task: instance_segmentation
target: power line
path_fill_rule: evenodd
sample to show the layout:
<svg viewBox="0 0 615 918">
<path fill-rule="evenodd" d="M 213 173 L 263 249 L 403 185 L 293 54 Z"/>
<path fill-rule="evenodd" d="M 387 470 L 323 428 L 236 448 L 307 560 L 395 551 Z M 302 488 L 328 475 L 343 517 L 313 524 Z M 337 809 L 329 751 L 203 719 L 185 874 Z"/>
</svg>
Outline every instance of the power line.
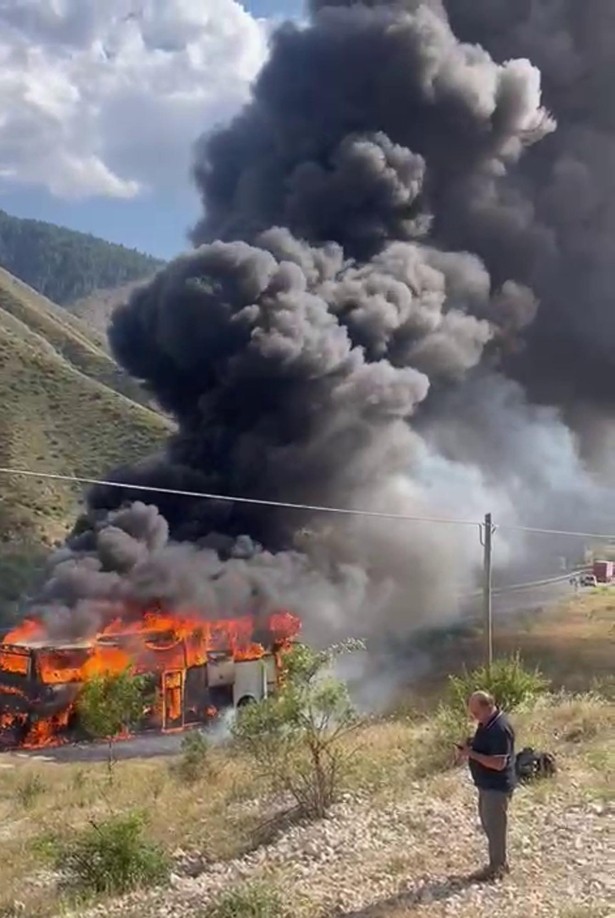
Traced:
<svg viewBox="0 0 615 918">
<path fill-rule="evenodd" d="M 560 536 L 576 536 L 586 538 L 597 538 L 615 542 L 615 535 L 606 533 L 591 533 L 551 529 L 547 529 L 532 527 L 526 527 L 517 525 L 497 524 L 496 528 L 508 531 L 514 531 L 538 534 L 542 534 Z"/>
<path fill-rule="evenodd" d="M 104 486 L 114 488 L 225 502 L 334 514 L 404 521 L 479 527 L 482 531 L 483 521 L 452 518 L 420 516 L 362 509 L 345 508 L 297 503 L 168 488 L 155 486 L 116 482 L 81 476 L 63 475 L 55 473 L 0 467 L 0 474 L 21 476 L 79 484 Z M 597 539 L 615 541 L 615 534 L 572 531 L 532 527 L 509 524 L 496 524 L 494 528 L 503 531 Z"/>
<path fill-rule="evenodd" d="M 103 486 L 186 497 L 212 500 L 231 503 L 236 503 L 337 514 L 407 521 L 469 526 L 481 526 L 477 520 L 450 519 L 435 517 L 424 517 L 395 513 L 357 509 L 322 506 L 217 494 L 205 492 L 198 492 L 144 485 L 115 482 L 77 476 L 71 476 L 20 469 L 0 468 L 0 474 L 22 476 L 62 481 L 73 483 Z"/>
</svg>

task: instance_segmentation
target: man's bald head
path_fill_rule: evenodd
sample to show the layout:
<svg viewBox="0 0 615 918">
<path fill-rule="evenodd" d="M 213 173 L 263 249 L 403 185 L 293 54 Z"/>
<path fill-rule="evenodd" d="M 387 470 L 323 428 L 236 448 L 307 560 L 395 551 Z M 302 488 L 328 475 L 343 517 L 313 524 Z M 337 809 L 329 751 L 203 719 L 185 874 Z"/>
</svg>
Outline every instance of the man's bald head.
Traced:
<svg viewBox="0 0 615 918">
<path fill-rule="evenodd" d="M 488 692 L 481 690 L 473 692 L 468 701 L 468 708 L 471 715 L 474 718 L 480 723 L 485 723 L 492 717 L 496 709 L 496 705 L 494 697 Z"/>
</svg>

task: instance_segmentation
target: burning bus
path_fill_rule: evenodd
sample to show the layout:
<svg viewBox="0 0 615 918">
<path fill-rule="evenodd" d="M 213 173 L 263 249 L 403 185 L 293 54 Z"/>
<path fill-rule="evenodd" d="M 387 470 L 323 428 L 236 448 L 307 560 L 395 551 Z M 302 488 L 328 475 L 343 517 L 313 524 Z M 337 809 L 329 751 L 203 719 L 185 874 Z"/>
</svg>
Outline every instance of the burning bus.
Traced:
<svg viewBox="0 0 615 918">
<path fill-rule="evenodd" d="M 75 642 L 49 640 L 41 623 L 28 619 L 0 642 L 0 747 L 38 747 L 82 737 L 77 702 L 82 685 L 98 675 L 129 670 L 136 676 L 144 676 L 152 691 L 139 728 L 166 731 L 177 730 L 210 721 L 222 710 L 261 700 L 277 688 L 282 671 L 282 659 L 300 631 L 300 620 L 290 612 L 278 611 L 258 620 L 250 615 L 235 619 L 211 621 L 196 616 L 150 611 L 132 618 L 121 615 L 92 637 Z"/>
</svg>

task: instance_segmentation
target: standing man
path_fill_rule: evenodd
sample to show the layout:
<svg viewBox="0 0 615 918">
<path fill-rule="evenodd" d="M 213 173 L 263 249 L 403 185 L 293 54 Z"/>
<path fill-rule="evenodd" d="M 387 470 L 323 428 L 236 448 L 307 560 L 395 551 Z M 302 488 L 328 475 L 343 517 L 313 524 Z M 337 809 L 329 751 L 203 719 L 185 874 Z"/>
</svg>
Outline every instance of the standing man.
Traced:
<svg viewBox="0 0 615 918">
<path fill-rule="evenodd" d="M 458 748 L 460 760 L 468 762 L 473 781 L 478 790 L 478 806 L 481 825 L 488 839 L 489 865 L 473 877 L 485 881 L 500 878 L 509 871 L 507 856 L 507 820 L 508 808 L 515 785 L 515 734 L 506 714 L 497 707 L 493 698 L 488 692 L 476 691 L 470 698 L 468 704 L 469 712 L 478 723 L 474 738 Z"/>
</svg>

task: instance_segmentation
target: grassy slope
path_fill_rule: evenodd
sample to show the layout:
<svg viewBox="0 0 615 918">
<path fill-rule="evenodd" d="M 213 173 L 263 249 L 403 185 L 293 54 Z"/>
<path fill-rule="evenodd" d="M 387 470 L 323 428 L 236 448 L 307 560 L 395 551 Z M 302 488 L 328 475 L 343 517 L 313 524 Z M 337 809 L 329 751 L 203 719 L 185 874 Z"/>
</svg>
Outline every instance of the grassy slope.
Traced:
<svg viewBox="0 0 615 918">
<path fill-rule="evenodd" d="M 120 461 L 134 459 L 154 449 L 169 429 L 163 417 L 126 396 L 136 387 L 123 376 L 99 342 L 82 323 L 0 269 L 0 465 L 69 474 L 98 475 Z M 62 483 L 0 476 L 0 554 L 9 568 L 9 579 L 18 584 L 21 551 L 62 537 L 76 510 L 80 490 Z"/>
<path fill-rule="evenodd" d="M 87 324 L 89 328 L 94 329 L 100 335 L 105 335 L 112 314 L 115 308 L 128 300 L 132 292 L 145 281 L 141 280 L 115 288 L 103 290 L 96 290 L 87 296 L 67 305 L 66 309 L 72 314 Z"/>
<path fill-rule="evenodd" d="M 528 666 L 540 666 L 555 687 L 576 691 L 588 691 L 594 681 L 613 680 L 615 653 L 615 588 L 599 588 L 591 591 L 583 591 L 560 604 L 513 614 L 496 620 L 494 627 L 494 647 L 496 655 L 505 656 L 519 652 Z M 437 645 L 431 648 L 432 667 L 429 677 L 422 682 L 417 703 L 430 703 L 432 695 L 439 693 L 448 672 L 458 672 L 462 666 L 472 669 L 482 663 L 484 646 L 480 630 L 469 630 L 462 634 L 456 634 L 449 639 L 436 638 Z"/>
</svg>

